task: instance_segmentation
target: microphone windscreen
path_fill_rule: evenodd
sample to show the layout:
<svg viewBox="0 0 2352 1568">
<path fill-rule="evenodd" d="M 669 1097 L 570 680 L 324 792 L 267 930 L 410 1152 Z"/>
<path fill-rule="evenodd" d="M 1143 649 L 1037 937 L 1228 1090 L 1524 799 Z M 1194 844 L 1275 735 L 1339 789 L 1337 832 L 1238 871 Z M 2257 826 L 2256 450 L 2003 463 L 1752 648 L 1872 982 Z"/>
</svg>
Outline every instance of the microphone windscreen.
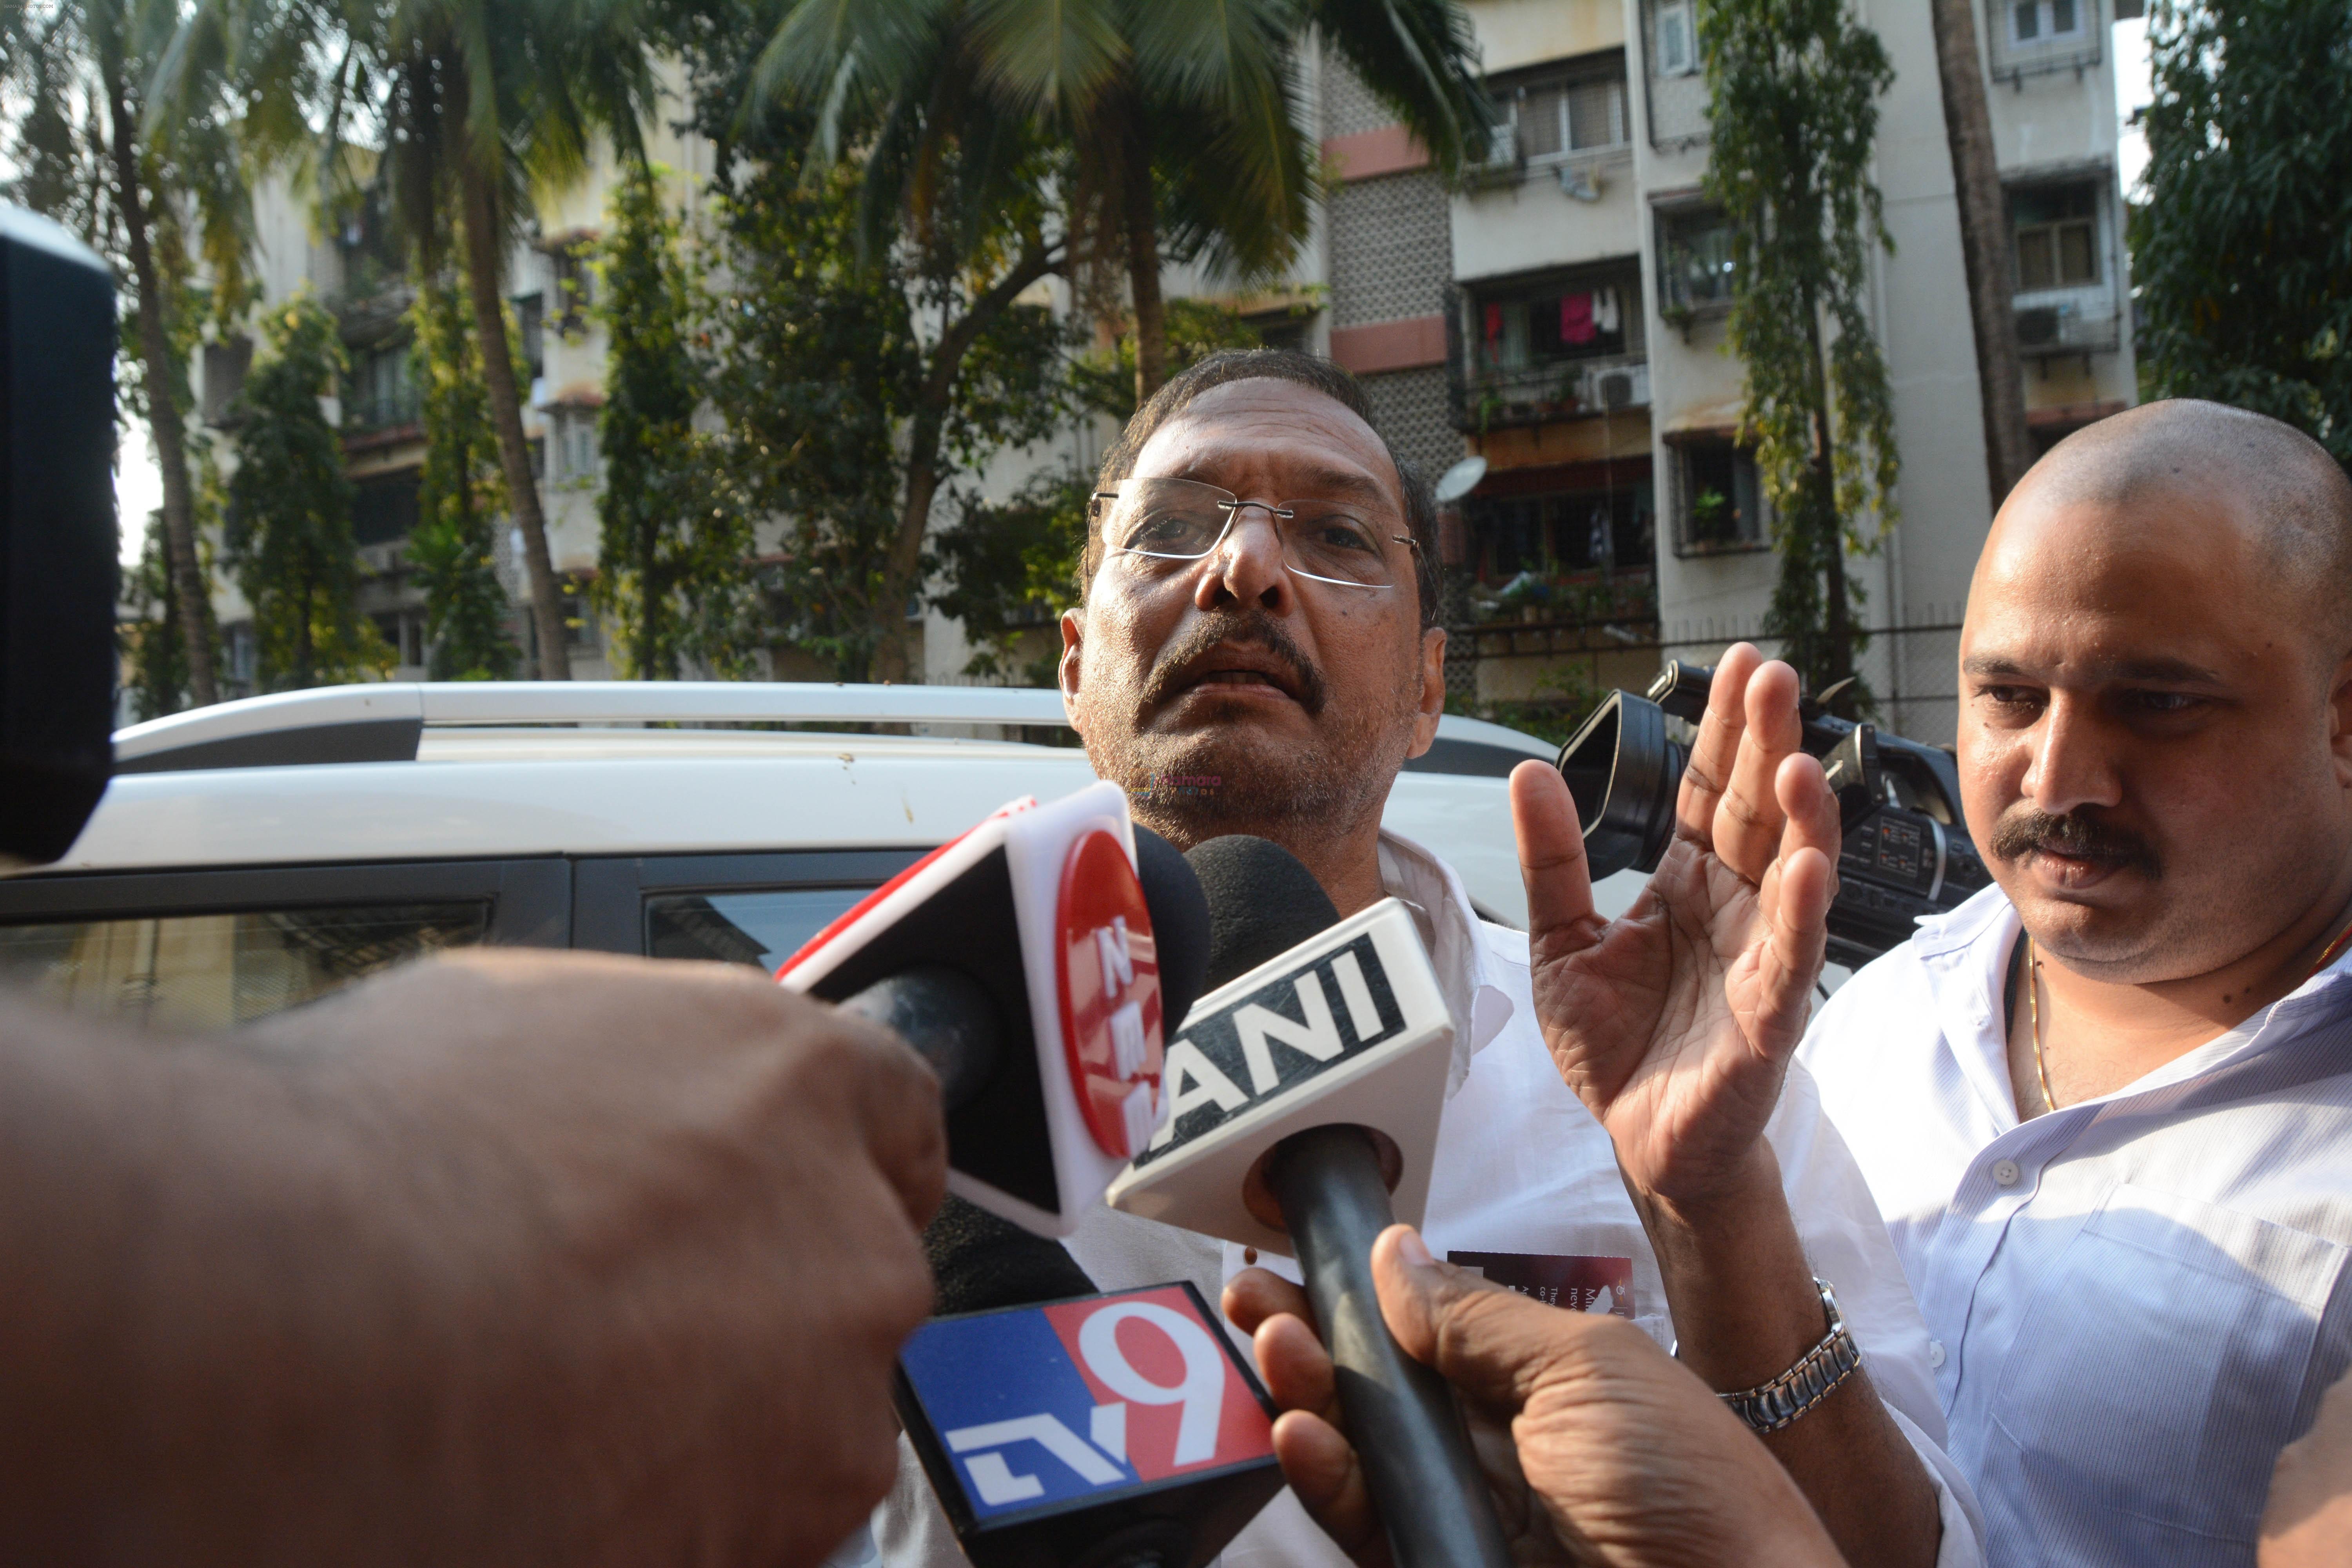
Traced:
<svg viewBox="0 0 2352 1568">
<path fill-rule="evenodd" d="M 988 1310 L 1096 1294 L 1097 1287 L 1059 1242 L 1038 1237 L 957 1196 L 949 1195 L 923 1234 L 923 1245 L 934 1276 L 936 1289 L 934 1313 L 941 1315 Z"/>
<path fill-rule="evenodd" d="M 1207 899 L 1210 931 L 1204 987 L 1213 989 L 1297 946 L 1338 921 L 1338 911 L 1328 896 L 1304 864 L 1276 844 L 1255 836 L 1233 835 L 1199 843 L 1185 857 Z"/>
<path fill-rule="evenodd" d="M 1181 1027 L 1192 1000 L 1202 993 L 1210 954 L 1211 923 L 1209 904 L 1196 874 L 1184 857 L 1164 839 L 1141 825 L 1133 825 L 1138 875 L 1152 922 L 1163 1014 L 1162 1037 L 1171 1039 Z"/>
</svg>

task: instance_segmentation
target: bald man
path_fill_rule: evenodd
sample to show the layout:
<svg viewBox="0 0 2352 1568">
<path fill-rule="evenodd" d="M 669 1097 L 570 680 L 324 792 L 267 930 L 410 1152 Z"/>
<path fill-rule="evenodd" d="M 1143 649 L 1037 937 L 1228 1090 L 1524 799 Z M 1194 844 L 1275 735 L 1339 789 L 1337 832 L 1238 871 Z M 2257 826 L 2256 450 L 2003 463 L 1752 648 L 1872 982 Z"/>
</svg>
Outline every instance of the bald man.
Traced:
<svg viewBox="0 0 2352 1568">
<path fill-rule="evenodd" d="M 1975 574 L 1960 646 L 1958 749 L 1966 817 L 1998 883 L 1861 973 L 1820 1014 L 1801 1053 L 1865 1171 L 1927 1322 L 1953 1448 L 1983 1503 L 1995 1564 L 2252 1564 L 2274 1457 L 2303 1430 L 2352 1352 L 2352 484 L 2315 442 L 2276 421 L 2184 400 L 2144 405 L 2070 437 L 2030 472 L 1999 513 Z"/>
</svg>

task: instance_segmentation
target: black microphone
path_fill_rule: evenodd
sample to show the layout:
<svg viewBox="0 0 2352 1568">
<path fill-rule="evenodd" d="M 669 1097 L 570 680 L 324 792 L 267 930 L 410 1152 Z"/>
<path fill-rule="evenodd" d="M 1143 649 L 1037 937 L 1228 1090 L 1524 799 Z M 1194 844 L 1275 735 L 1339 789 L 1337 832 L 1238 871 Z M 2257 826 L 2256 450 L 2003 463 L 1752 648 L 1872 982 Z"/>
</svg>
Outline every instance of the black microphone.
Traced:
<svg viewBox="0 0 2352 1568">
<path fill-rule="evenodd" d="M 1369 1260 L 1373 1243 L 1403 1206 L 1417 1224 L 1425 1195 L 1454 1028 L 1409 913 L 1391 899 L 1343 921 L 1307 868 L 1271 841 L 1237 835 L 1202 843 L 1188 856 L 1211 902 L 1210 986 L 1169 1049 L 1170 1119 L 1108 1194 L 1112 1206 L 1296 1256 L 1333 1362 L 1342 1410 L 1399 1568 L 1507 1568 L 1509 1559 L 1489 1492 L 1444 1379 L 1402 1352 L 1381 1318 Z"/>
</svg>

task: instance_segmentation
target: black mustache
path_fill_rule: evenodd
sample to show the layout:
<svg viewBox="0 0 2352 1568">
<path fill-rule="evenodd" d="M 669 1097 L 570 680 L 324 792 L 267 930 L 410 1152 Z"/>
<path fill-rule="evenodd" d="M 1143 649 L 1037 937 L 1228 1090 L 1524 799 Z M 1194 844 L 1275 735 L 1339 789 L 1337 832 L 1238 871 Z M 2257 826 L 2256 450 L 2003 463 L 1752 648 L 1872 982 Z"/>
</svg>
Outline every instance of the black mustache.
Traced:
<svg viewBox="0 0 2352 1568">
<path fill-rule="evenodd" d="M 2014 860 L 2037 849 L 2114 867 L 2141 870 L 2152 879 L 2161 876 L 2160 861 L 2152 847 L 2137 834 L 2082 811 L 2055 816 L 2028 807 L 2004 815 L 1990 838 L 1989 852 L 2002 860 Z"/>
<path fill-rule="evenodd" d="M 1327 684 L 1319 669 L 1269 614 L 1255 608 L 1245 613 L 1214 612 L 1202 616 L 1176 644 L 1165 651 L 1155 664 L 1143 690 L 1143 707 L 1149 711 L 1174 697 L 1192 665 L 1222 646 L 1255 646 L 1265 649 L 1287 667 L 1297 689 L 1296 699 L 1310 717 L 1319 715 L 1328 699 Z"/>
</svg>

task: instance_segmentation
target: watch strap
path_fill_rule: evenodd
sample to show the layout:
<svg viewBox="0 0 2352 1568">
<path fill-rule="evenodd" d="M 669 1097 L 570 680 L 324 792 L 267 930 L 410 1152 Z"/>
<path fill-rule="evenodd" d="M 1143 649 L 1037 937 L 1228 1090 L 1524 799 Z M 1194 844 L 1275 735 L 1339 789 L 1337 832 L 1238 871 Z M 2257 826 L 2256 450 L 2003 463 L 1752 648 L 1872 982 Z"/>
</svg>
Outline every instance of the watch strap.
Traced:
<svg viewBox="0 0 2352 1568">
<path fill-rule="evenodd" d="M 1785 1373 L 1767 1383 L 1747 1390 L 1717 1395 L 1754 1431 L 1765 1435 L 1787 1427 L 1825 1399 L 1861 1365 L 1861 1352 L 1845 1326 L 1829 1283 L 1814 1278 L 1829 1323 L 1827 1335 Z"/>
</svg>

